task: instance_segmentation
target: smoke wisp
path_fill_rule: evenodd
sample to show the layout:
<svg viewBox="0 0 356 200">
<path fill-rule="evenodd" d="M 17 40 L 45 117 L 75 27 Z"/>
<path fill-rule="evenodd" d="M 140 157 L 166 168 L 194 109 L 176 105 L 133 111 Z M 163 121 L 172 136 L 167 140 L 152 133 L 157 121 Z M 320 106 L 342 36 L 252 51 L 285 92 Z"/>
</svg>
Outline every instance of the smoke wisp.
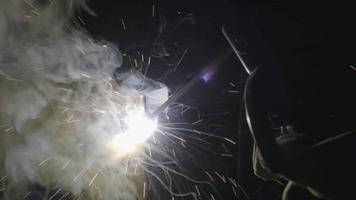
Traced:
<svg viewBox="0 0 356 200">
<path fill-rule="evenodd" d="M 73 0 L 69 1 L 51 0 L 47 2 L 32 0 L 0 0 L 0 159 L 1 199 L 20 199 L 32 196 L 51 199 L 51 195 L 60 194 L 88 199 L 133 199 L 142 198 L 141 192 L 144 175 L 137 167 L 145 153 L 139 150 L 129 155 L 117 157 L 107 145 L 113 137 L 125 131 L 124 119 L 131 108 L 142 107 L 151 112 L 168 99 L 168 90 L 165 85 L 154 81 L 135 71 L 116 75 L 118 82 L 113 79 L 114 70 L 120 66 L 123 59 L 118 49 L 108 42 L 95 40 L 73 20 L 78 11 L 83 10 L 93 13 L 87 7 L 84 0 Z M 30 189 L 35 185 L 46 188 L 46 192 L 40 193 Z M 142 100 L 143 95 L 147 100 Z"/>
</svg>

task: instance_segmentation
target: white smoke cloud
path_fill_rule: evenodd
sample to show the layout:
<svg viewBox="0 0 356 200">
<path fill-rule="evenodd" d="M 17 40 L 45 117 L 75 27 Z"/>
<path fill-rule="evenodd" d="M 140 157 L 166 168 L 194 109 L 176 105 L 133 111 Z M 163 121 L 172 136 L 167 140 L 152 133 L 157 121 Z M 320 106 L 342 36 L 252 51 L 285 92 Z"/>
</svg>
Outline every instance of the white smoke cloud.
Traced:
<svg viewBox="0 0 356 200">
<path fill-rule="evenodd" d="M 138 199 L 144 177 L 140 171 L 133 172 L 135 165 L 139 164 L 139 160 L 126 157 L 113 160 L 112 152 L 107 148 L 107 144 L 113 136 L 123 132 L 123 119 L 129 106 L 140 106 L 141 102 L 136 99 L 143 95 L 146 96 L 146 109 L 151 112 L 168 98 L 168 89 L 162 84 L 149 79 L 138 72 L 122 74 L 118 74 L 119 86 L 113 79 L 114 70 L 121 65 L 123 59 L 118 49 L 108 42 L 94 40 L 71 19 L 81 9 L 91 12 L 87 7 L 84 0 L 51 0 L 47 2 L 31 0 L 0 0 L 0 143 L 0 178 L 4 197 L 11 199 L 22 199 L 30 190 L 30 184 L 37 184 L 53 191 L 69 192 L 75 196 L 83 195 L 85 199 Z M 135 158 L 140 158 L 142 153 L 137 153 Z"/>
</svg>

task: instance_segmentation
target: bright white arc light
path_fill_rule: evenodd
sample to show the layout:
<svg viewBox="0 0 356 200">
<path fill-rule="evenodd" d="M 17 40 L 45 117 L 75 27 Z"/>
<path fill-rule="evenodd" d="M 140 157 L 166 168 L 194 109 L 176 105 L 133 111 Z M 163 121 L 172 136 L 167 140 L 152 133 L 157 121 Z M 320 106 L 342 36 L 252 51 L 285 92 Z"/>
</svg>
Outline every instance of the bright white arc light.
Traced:
<svg viewBox="0 0 356 200">
<path fill-rule="evenodd" d="M 109 142 L 109 146 L 117 153 L 115 154 L 122 155 L 131 152 L 136 149 L 137 145 L 144 143 L 151 135 L 153 135 L 157 128 L 157 120 L 148 118 L 145 113 L 143 109 L 140 108 L 130 111 L 124 119 L 126 126 L 126 130 L 122 133 L 115 136 L 112 141 Z"/>
<path fill-rule="evenodd" d="M 156 120 L 150 119 L 147 117 L 143 111 L 143 109 L 139 109 L 139 111 L 134 111 L 128 114 L 128 115 L 124 120 L 127 126 L 127 129 L 125 133 L 127 136 L 128 143 L 135 145 L 143 142 L 151 136 L 155 131 L 157 127 L 157 125 Z"/>
</svg>

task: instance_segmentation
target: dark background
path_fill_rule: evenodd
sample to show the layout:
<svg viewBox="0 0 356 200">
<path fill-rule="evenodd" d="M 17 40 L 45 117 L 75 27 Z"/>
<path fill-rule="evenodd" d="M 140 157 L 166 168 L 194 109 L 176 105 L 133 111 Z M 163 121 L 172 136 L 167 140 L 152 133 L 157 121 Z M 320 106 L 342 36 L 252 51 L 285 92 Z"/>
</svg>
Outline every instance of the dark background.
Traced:
<svg viewBox="0 0 356 200">
<path fill-rule="evenodd" d="M 97 39 L 107 40 L 117 45 L 121 52 L 125 54 L 123 68 L 135 67 L 134 59 L 140 67 L 141 52 L 147 58 L 151 55 L 151 64 L 147 73 L 148 77 L 164 82 L 174 91 L 230 47 L 223 37 L 220 29 L 222 25 L 232 26 L 242 20 L 254 25 L 276 60 L 280 65 L 287 81 L 287 86 L 296 125 L 302 131 L 323 137 L 355 128 L 355 103 L 356 70 L 350 66 L 356 66 L 355 51 L 355 14 L 350 4 L 324 2 L 314 5 L 300 1 L 296 3 L 284 3 L 284 1 L 224 0 L 215 1 L 191 0 L 128 0 L 115 1 L 105 0 L 97 1 L 91 0 L 88 5 L 98 14 L 94 17 L 84 13 L 80 16 L 85 22 L 84 27 Z M 204 121 L 198 128 L 219 136 L 233 139 L 238 144 L 234 145 L 221 139 L 205 138 L 204 148 L 198 148 L 200 142 L 193 135 L 191 144 L 184 150 L 178 146 L 176 150 L 182 166 L 187 168 L 187 174 L 197 179 L 208 179 L 203 170 L 208 171 L 214 178 L 212 184 L 220 194 L 222 199 L 279 199 L 283 186 L 275 182 L 263 182 L 253 175 L 251 167 L 251 154 L 252 142 L 245 123 L 242 107 L 242 94 L 244 82 L 247 75 L 235 56 L 231 56 L 224 60 L 220 60 L 218 69 L 209 82 L 200 81 L 178 101 L 184 104 L 194 106 L 195 110 L 185 114 L 186 121 L 196 121 L 198 109 L 200 116 Z M 230 182 L 225 183 L 214 174 L 215 171 L 224 176 L 234 178 L 240 185 L 235 196 Z M 150 189 L 151 199 L 169 199 L 167 194 L 157 183 L 156 191 Z M 187 191 L 194 190 L 194 185 L 178 177 L 176 191 Z M 220 198 L 210 187 L 200 186 L 206 193 L 204 199 L 211 199 L 210 192 L 216 199 Z M 155 57 L 155 50 L 164 50 L 170 55 Z M 176 67 L 179 62 L 176 72 L 169 73 L 169 69 Z M 155 5 L 155 16 L 152 18 L 152 5 Z M 233 155 L 233 157 L 219 156 L 224 153 Z M 122 18 L 125 24 L 125 31 L 122 25 Z M 185 56 L 179 61 L 186 50 Z"/>
</svg>

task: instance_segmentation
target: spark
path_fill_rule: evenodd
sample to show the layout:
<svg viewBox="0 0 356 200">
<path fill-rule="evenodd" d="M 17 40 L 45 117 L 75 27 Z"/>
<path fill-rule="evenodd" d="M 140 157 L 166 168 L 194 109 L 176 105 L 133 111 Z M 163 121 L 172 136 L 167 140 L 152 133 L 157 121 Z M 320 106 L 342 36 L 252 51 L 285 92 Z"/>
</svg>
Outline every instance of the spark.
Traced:
<svg viewBox="0 0 356 200">
<path fill-rule="evenodd" d="M 200 131 L 196 130 L 192 130 L 193 132 L 198 134 L 201 135 L 203 133 Z"/>
<path fill-rule="evenodd" d="M 152 18 L 156 17 L 155 16 L 155 5 L 153 3 L 152 8 Z"/>
<path fill-rule="evenodd" d="M 69 93 L 73 92 L 73 90 L 68 88 L 60 87 L 59 87 L 56 89 L 62 90 Z"/>
<path fill-rule="evenodd" d="M 178 61 L 174 69 L 173 70 L 174 73 L 180 64 L 182 60 L 188 51 L 188 49 L 186 49 L 183 53 L 179 60 Z"/>
<path fill-rule="evenodd" d="M 99 193 L 99 198 L 97 199 L 102 199 L 102 192 L 100 188 L 94 185 L 94 187 Z"/>
<path fill-rule="evenodd" d="M 70 109 L 68 107 L 64 107 L 64 108 L 61 112 L 62 114 L 68 111 Z"/>
<path fill-rule="evenodd" d="M 234 187 L 232 187 L 233 192 L 236 197 L 237 197 L 237 193 Z"/>
<path fill-rule="evenodd" d="M 220 175 L 219 173 L 215 171 L 215 174 L 225 183 L 226 183 L 226 179 L 225 179 L 224 175 Z"/>
<path fill-rule="evenodd" d="M 100 172 L 96 173 L 92 179 L 91 180 L 89 184 L 90 187 L 98 175 L 99 173 Z"/>
<path fill-rule="evenodd" d="M 355 67 L 352 65 L 348 66 L 353 70 L 356 71 L 356 67 Z"/>
<path fill-rule="evenodd" d="M 229 83 L 232 87 L 236 87 L 236 86 L 233 82 L 229 82 Z"/>
<path fill-rule="evenodd" d="M 101 110 L 94 108 L 93 108 L 94 111 L 98 113 L 104 114 L 107 113 L 103 110 Z"/>
<path fill-rule="evenodd" d="M 11 132 L 13 129 L 14 128 L 10 127 L 6 129 L 5 128 L 5 133 Z"/>
<path fill-rule="evenodd" d="M 12 81 L 19 82 L 23 82 L 23 80 L 14 78 L 7 76 L 6 75 L 6 79 Z"/>
<path fill-rule="evenodd" d="M 149 67 L 149 63 L 146 67 L 144 74 L 145 78 L 146 77 Z"/>
<path fill-rule="evenodd" d="M 136 176 L 137 174 L 137 170 L 138 164 L 135 164 L 134 173 Z"/>
<path fill-rule="evenodd" d="M 221 156 L 226 157 L 233 157 L 233 155 L 231 154 L 220 154 Z"/>
<path fill-rule="evenodd" d="M 182 115 L 189 110 L 194 109 L 196 110 L 196 107 L 191 106 L 187 106 L 183 108 L 182 109 L 182 110 L 180 114 Z"/>
<path fill-rule="evenodd" d="M 79 47 L 81 46 L 75 45 L 76 50 L 77 48 L 84 56 L 86 54 L 84 50 L 82 49 L 84 48 Z"/>
<path fill-rule="evenodd" d="M 29 192 L 25 194 L 22 199 L 26 199 L 32 192 Z"/>
<path fill-rule="evenodd" d="M 222 115 L 226 115 L 231 113 L 228 111 L 224 112 L 214 113 L 207 114 L 203 114 L 201 115 L 207 117 L 210 116 Z"/>
<path fill-rule="evenodd" d="M 234 93 L 235 94 L 239 93 L 239 91 L 235 90 L 230 90 L 226 92 L 230 93 Z"/>
<path fill-rule="evenodd" d="M 81 75 L 87 78 L 91 78 L 92 77 L 84 73 L 81 74 Z"/>
<path fill-rule="evenodd" d="M 212 181 L 214 181 L 213 177 L 206 171 L 204 171 L 210 179 Z"/>
<path fill-rule="evenodd" d="M 34 115 L 31 119 L 33 120 L 39 118 L 40 116 L 40 114 L 36 115 Z"/>
<path fill-rule="evenodd" d="M 143 187 L 143 199 L 145 199 L 146 193 L 146 182 L 144 182 Z"/>
<path fill-rule="evenodd" d="M 151 56 L 149 56 L 148 59 L 148 67 L 151 63 Z"/>
<path fill-rule="evenodd" d="M 225 144 L 223 143 L 221 143 L 221 145 L 223 148 L 225 152 L 229 152 L 229 151 Z"/>
<path fill-rule="evenodd" d="M 212 127 L 223 128 L 224 126 L 225 125 L 218 124 L 210 124 L 208 125 Z"/>
<path fill-rule="evenodd" d="M 152 139 L 154 144 L 157 144 L 156 140 L 155 135 L 152 135 Z"/>
<path fill-rule="evenodd" d="M 39 16 L 42 15 L 37 11 L 33 9 L 30 11 Z"/>
<path fill-rule="evenodd" d="M 57 200 L 59 200 L 63 199 L 69 195 L 70 195 L 70 192 L 68 192 L 63 195 L 62 196 L 62 197 Z"/>
<path fill-rule="evenodd" d="M 63 189 L 61 188 L 57 190 L 49 199 L 50 200 L 51 200 Z"/>
<path fill-rule="evenodd" d="M 158 130 L 160 134 L 161 133 L 163 135 L 167 135 L 177 139 L 181 141 L 181 142 L 185 142 L 187 141 L 182 138 L 168 132 L 163 132 L 162 130 Z"/>
<path fill-rule="evenodd" d="M 33 9 L 37 11 L 40 10 L 30 2 L 26 0 L 24 2 L 27 4 Z"/>
<path fill-rule="evenodd" d="M 63 170 L 69 165 L 70 161 L 69 159 L 62 167 L 62 171 Z"/>
<path fill-rule="evenodd" d="M 225 140 L 235 145 L 237 143 L 232 140 L 228 138 L 224 137 Z"/>
<path fill-rule="evenodd" d="M 51 156 L 47 158 L 38 164 L 39 168 L 41 166 L 49 160 L 53 158 Z"/>
<path fill-rule="evenodd" d="M 74 118 L 73 120 L 74 116 L 72 115 L 70 115 L 67 120 L 66 122 L 69 123 L 75 123 L 81 121 L 79 119 L 75 120 Z"/>
<path fill-rule="evenodd" d="M 195 185 L 196 190 L 199 196 L 201 196 L 199 189 L 197 185 Z"/>
<path fill-rule="evenodd" d="M 1 182 L 7 178 L 7 176 L 3 176 L 0 180 L 0 182 Z"/>
<path fill-rule="evenodd" d="M 125 19 L 121 19 L 121 21 L 123 28 L 124 32 L 126 29 L 126 28 L 124 20 Z"/>
<path fill-rule="evenodd" d="M 211 194 L 210 195 L 212 198 L 212 200 L 215 200 L 214 196 Z"/>
<path fill-rule="evenodd" d="M 237 188 L 238 187 L 236 182 L 237 181 L 231 178 L 229 176 L 228 179 L 233 185 L 233 186 Z"/>
<path fill-rule="evenodd" d="M 123 174 L 127 175 L 128 169 L 128 165 L 127 162 L 124 169 L 124 173 Z"/>
<path fill-rule="evenodd" d="M 129 60 L 130 62 L 131 68 L 133 68 L 132 59 L 131 61 L 131 56 L 129 54 L 128 58 L 129 56 Z"/>
<path fill-rule="evenodd" d="M 152 157 L 152 155 L 151 148 L 149 144 L 147 144 L 147 146 L 149 153 L 150 157 Z"/>
<path fill-rule="evenodd" d="M 232 179 L 230 180 L 229 178 L 230 181 L 236 188 L 239 187 L 247 199 L 250 199 L 250 197 L 240 184 L 237 184 L 239 183 Z"/>
<path fill-rule="evenodd" d="M 75 181 L 80 177 L 83 172 L 84 172 L 85 168 L 83 168 L 73 179 L 73 181 Z"/>
<path fill-rule="evenodd" d="M 172 148 L 172 153 L 174 157 L 175 159 L 176 157 L 176 155 L 175 150 L 176 149 Z"/>
<path fill-rule="evenodd" d="M 186 147 L 183 140 L 181 142 L 182 147 L 185 148 L 186 148 Z"/>
<path fill-rule="evenodd" d="M 248 199 L 250 199 L 250 197 L 243 188 L 239 185 L 240 188 L 243 193 L 246 197 Z"/>
<path fill-rule="evenodd" d="M 204 120 L 200 119 L 192 123 L 194 125 L 198 124 Z"/>
<path fill-rule="evenodd" d="M 83 19 L 79 16 L 77 16 L 77 18 L 84 26 L 86 24 Z"/>
<path fill-rule="evenodd" d="M 190 195 L 194 197 L 194 199 L 198 199 L 196 198 L 196 194 L 194 192 L 180 193 L 173 192 L 163 181 L 162 179 L 158 177 L 159 176 L 146 168 L 147 167 L 142 166 L 143 169 L 157 180 L 162 186 L 164 188 L 168 191 L 170 192 L 170 194 L 175 196 L 182 197 Z M 191 179 L 183 174 L 177 172 L 171 169 L 167 168 L 164 168 L 172 172 L 182 176 L 187 179 L 190 180 L 195 181 Z M 198 180 L 197 182 L 199 182 Z"/>
<path fill-rule="evenodd" d="M 126 175 L 128 170 L 128 165 L 126 163 L 126 166 L 124 170 L 124 174 Z"/>
</svg>

